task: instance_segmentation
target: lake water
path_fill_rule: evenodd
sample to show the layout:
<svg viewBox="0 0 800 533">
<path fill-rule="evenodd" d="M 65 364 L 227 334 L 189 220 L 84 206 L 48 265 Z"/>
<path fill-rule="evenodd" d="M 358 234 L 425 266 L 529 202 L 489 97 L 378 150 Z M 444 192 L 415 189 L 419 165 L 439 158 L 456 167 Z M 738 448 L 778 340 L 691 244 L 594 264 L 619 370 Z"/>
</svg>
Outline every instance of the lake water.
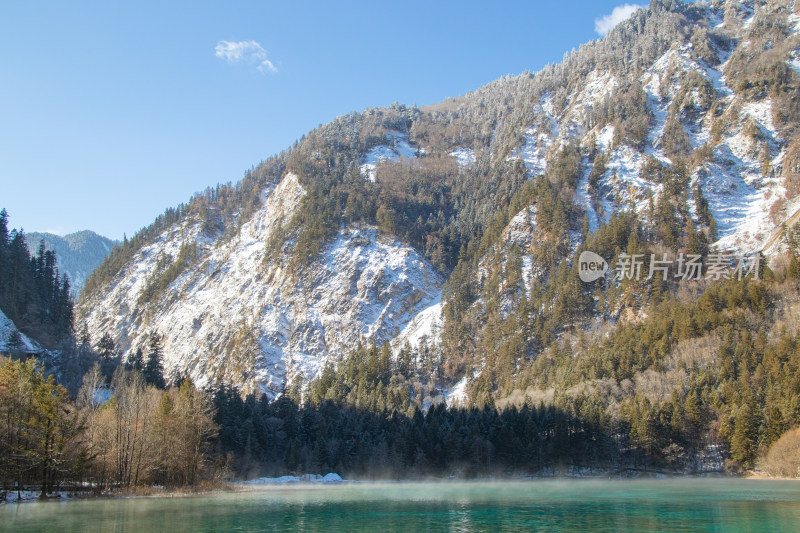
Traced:
<svg viewBox="0 0 800 533">
<path fill-rule="evenodd" d="M 619 481 L 596 481 L 464 482 L 270 486 L 236 492 L 180 498 L 109 499 L 0 505 L 0 529 L 21 533 L 30 531 L 109 532 L 141 532 L 302 531 L 375 531 L 382 533 L 394 531 L 616 531 L 797 531 L 800 526 L 800 482 L 714 478 Z"/>
</svg>

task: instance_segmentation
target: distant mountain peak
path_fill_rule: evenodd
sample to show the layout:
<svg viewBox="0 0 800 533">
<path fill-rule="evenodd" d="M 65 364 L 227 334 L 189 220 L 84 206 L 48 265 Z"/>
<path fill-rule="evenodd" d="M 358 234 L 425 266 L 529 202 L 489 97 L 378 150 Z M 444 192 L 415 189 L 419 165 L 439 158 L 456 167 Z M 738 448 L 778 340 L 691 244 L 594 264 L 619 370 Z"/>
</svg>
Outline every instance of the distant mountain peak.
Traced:
<svg viewBox="0 0 800 533">
<path fill-rule="evenodd" d="M 84 230 L 61 236 L 45 232 L 32 232 L 26 234 L 28 245 L 32 254 L 37 253 L 40 242 L 44 240 L 45 248 L 56 252 L 59 270 L 69 276 L 73 294 L 78 295 L 82 289 L 86 279 L 93 270 L 103 262 L 115 245 L 120 243 L 89 230 Z"/>
</svg>

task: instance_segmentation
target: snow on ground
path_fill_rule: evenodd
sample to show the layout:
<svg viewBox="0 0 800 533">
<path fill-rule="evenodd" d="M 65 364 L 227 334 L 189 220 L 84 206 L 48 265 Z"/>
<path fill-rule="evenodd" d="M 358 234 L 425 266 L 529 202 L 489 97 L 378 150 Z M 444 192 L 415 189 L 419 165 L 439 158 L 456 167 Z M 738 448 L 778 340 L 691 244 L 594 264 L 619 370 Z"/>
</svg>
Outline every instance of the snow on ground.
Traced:
<svg viewBox="0 0 800 533">
<path fill-rule="evenodd" d="M 796 34 L 800 32 L 800 15 L 793 13 L 787 17 L 788 23 L 792 25 L 792 32 Z"/>
<path fill-rule="evenodd" d="M 474 163 L 475 163 L 476 159 L 473 148 L 459 147 L 448 154 L 456 158 L 459 167 L 466 167 Z"/>
<path fill-rule="evenodd" d="M 523 209 L 510 220 L 505 231 L 504 240 L 509 244 L 515 244 L 524 250 L 530 245 L 535 227 L 537 207 L 535 204 Z"/>
<path fill-rule="evenodd" d="M 759 249 L 771 235 L 776 223 L 770 215 L 771 207 L 786 194 L 778 179 L 763 175 L 762 161 L 765 147 L 769 149 L 770 168 L 779 169 L 785 153 L 772 119 L 772 104 L 769 98 L 743 103 L 732 132 L 726 134 L 715 147 L 713 160 L 696 169 L 691 178 L 702 186 L 717 224 L 720 248 L 748 251 Z M 639 177 L 645 155 L 651 155 L 665 163 L 672 163 L 661 148 L 661 140 L 666 124 L 669 107 L 681 87 L 681 74 L 694 70 L 710 81 L 725 108 L 737 104 L 736 94 L 727 86 L 724 70 L 731 52 L 720 52 L 721 64 L 715 68 L 693 58 L 692 44 L 684 44 L 663 54 L 642 76 L 641 81 L 655 119 L 643 154 L 629 147 L 623 146 L 612 150 L 613 128 L 607 124 L 596 133 L 595 145 L 608 155 L 607 171 L 600 181 L 597 191 L 588 191 L 588 164 L 585 159 L 576 194 L 576 202 L 587 214 L 592 230 L 600 219 L 594 209 L 591 195 L 596 193 L 600 208 L 607 218 L 613 211 L 634 201 L 639 212 L 647 208 L 649 193 L 657 196 L 662 187 Z M 685 127 L 694 148 L 711 139 L 711 119 L 705 117 Z M 596 93 L 602 79 L 594 72 L 580 95 Z M 745 26 L 752 24 L 754 13 L 751 5 L 742 5 L 739 18 L 746 19 Z M 800 51 L 790 56 L 790 66 L 800 72 Z M 709 8 L 712 24 L 722 24 L 722 13 Z M 789 22 L 800 25 L 800 16 L 792 15 Z M 756 127 L 755 137 L 750 135 L 752 131 L 747 124 L 752 122 Z M 573 112 L 577 102 L 586 96 L 578 96 L 571 104 Z"/>
<path fill-rule="evenodd" d="M 740 120 L 747 117 L 753 120 L 773 139 L 777 134 L 773 122 L 772 103 L 769 97 L 757 102 L 749 102 L 743 105 L 740 110 Z"/>
<path fill-rule="evenodd" d="M 441 338 L 441 332 L 444 325 L 442 315 L 443 304 L 441 293 L 438 298 L 430 305 L 422 310 L 413 317 L 399 334 L 392 340 L 393 352 L 398 353 L 407 342 L 412 348 L 418 348 L 424 338 L 428 345 L 439 345 Z"/>
<path fill-rule="evenodd" d="M 614 212 L 618 210 L 627 208 L 634 204 L 638 213 L 648 208 L 650 195 L 656 196 L 661 189 L 660 185 L 653 184 L 642 176 L 641 172 L 645 159 L 642 153 L 626 145 L 622 145 L 610 152 L 606 164 L 606 171 L 600 179 L 596 192 L 602 213 L 596 211 L 589 195 L 588 175 L 591 169 L 586 162 L 576 193 L 576 201 L 585 211 L 589 219 L 590 230 L 594 232 L 599 222 L 607 223 Z"/>
<path fill-rule="evenodd" d="M 522 264 L 522 279 L 527 294 L 530 295 L 534 279 L 542 275 L 542 269 L 533 263 L 532 257 L 527 252 L 530 248 L 533 241 L 536 237 L 536 220 L 537 206 L 534 204 L 523 209 L 513 217 L 507 226 L 504 233 L 503 241 L 507 249 L 515 245 L 522 252 L 521 256 Z M 507 259 L 505 256 L 504 261 L 504 266 Z M 510 301 L 506 303 L 510 306 Z"/>
<path fill-rule="evenodd" d="M 608 152 L 612 147 L 615 131 L 615 127 L 612 125 L 605 125 L 597 136 L 595 140 L 597 147 L 604 152 Z"/>
<path fill-rule="evenodd" d="M 618 83 L 614 76 L 608 72 L 600 73 L 596 71 L 592 71 L 587 78 L 582 89 L 578 94 L 574 100 L 569 103 L 573 111 L 582 115 L 587 112 L 591 111 L 593 105 L 612 93 Z"/>
<path fill-rule="evenodd" d="M 707 12 L 707 17 L 709 21 L 709 28 L 720 28 L 724 27 L 724 12 L 718 9 L 716 9 L 710 4 L 706 4 Z"/>
<path fill-rule="evenodd" d="M 529 298 L 530 297 L 533 285 L 533 279 L 536 274 L 533 263 L 533 257 L 529 254 L 524 254 L 522 257 L 522 277 L 525 288 L 526 294 Z"/>
<path fill-rule="evenodd" d="M 537 127 L 527 129 L 524 135 L 525 141 L 519 153 L 515 153 L 513 157 L 521 157 L 527 169 L 534 175 L 539 175 L 545 172 L 547 165 L 547 157 L 550 149 L 553 144 L 554 136 L 550 133 L 540 131 Z"/>
<path fill-rule="evenodd" d="M 716 148 L 714 162 L 705 165 L 696 171 L 693 178 L 698 179 L 717 225 L 717 232 L 719 239 L 715 245 L 721 249 L 736 249 L 749 252 L 761 249 L 775 227 L 775 222 L 771 220 L 770 211 L 773 204 L 786 194 L 778 179 L 762 176 L 758 163 L 747 159 L 748 150 L 743 144 L 742 135 L 738 134 L 727 139 Z"/>
<path fill-rule="evenodd" d="M 468 396 L 466 392 L 466 388 L 468 381 L 468 376 L 465 376 L 460 380 L 450 389 L 444 393 L 444 394 L 448 407 L 466 407 L 468 403 Z"/>
<path fill-rule="evenodd" d="M 601 73 L 593 71 L 588 76 L 580 92 L 567 100 L 565 109 L 560 118 L 556 117 L 551 95 L 544 95 L 532 110 L 536 120 L 523 134 L 524 141 L 521 147 L 510 154 L 508 160 L 521 159 L 532 175 L 540 175 L 546 171 L 549 158 L 554 149 L 566 146 L 584 134 L 585 119 L 595 105 L 612 92 L 617 85 L 616 79 L 609 72 Z"/>
<path fill-rule="evenodd" d="M 771 205 L 784 194 L 776 179 L 762 176 L 760 158 L 761 150 L 760 141 L 753 141 L 745 132 L 743 126 L 748 121 L 754 122 L 758 129 L 758 138 L 766 141 L 773 154 L 779 146 L 777 135 L 772 119 L 772 106 L 769 98 L 756 102 L 746 102 L 740 109 L 735 133 L 724 137 L 714 151 L 714 159 L 693 173 L 692 180 L 700 183 L 717 224 L 719 240 L 716 244 L 721 248 L 749 251 L 761 248 L 774 226 L 769 215 Z M 666 124 L 667 111 L 680 87 L 679 71 L 695 70 L 712 83 L 723 104 L 730 105 L 735 101 L 735 93 L 727 86 L 724 74 L 725 62 L 717 68 L 705 66 L 692 58 L 690 44 L 666 52 L 641 78 L 648 97 L 648 101 L 655 116 L 655 124 L 648 138 L 648 145 L 645 152 L 665 162 L 670 162 L 660 148 L 660 140 Z M 621 181 L 642 191 L 647 185 L 644 181 L 635 177 L 642 162 L 632 154 L 620 154 L 620 160 L 607 164 L 609 172 L 613 169 Z M 687 129 L 694 148 L 710 139 L 711 122 L 706 120 L 698 130 Z M 637 210 L 646 207 L 646 200 L 641 196 L 637 197 Z M 670 80 L 665 77 L 671 66 L 677 68 Z M 779 154 L 772 161 L 772 166 L 779 165 L 783 155 Z"/>
<path fill-rule="evenodd" d="M 418 157 L 420 155 L 425 153 L 425 149 L 414 147 L 409 144 L 408 135 L 404 133 L 394 132 L 389 132 L 386 137 L 390 144 L 397 153 L 404 158 L 409 159 Z"/>
<path fill-rule="evenodd" d="M 664 54 L 642 75 L 641 80 L 644 89 L 647 95 L 648 101 L 655 118 L 655 123 L 647 139 L 647 146 L 645 153 L 653 156 L 665 163 L 671 163 L 670 159 L 664 154 L 660 147 L 667 120 L 668 110 L 674 98 L 681 88 L 679 75 L 684 72 L 696 71 L 711 81 L 717 89 L 721 97 L 727 95 L 719 90 L 725 85 L 721 72 L 701 64 L 692 58 L 692 45 L 689 43 L 676 49 L 672 49 Z M 708 138 L 708 132 L 695 133 L 688 131 L 694 147 L 700 145 Z M 667 74 L 671 72 L 672 76 L 668 79 Z"/>
<path fill-rule="evenodd" d="M 515 151 L 509 156 L 509 160 L 521 159 L 533 176 L 545 173 L 547 166 L 547 159 L 552 147 L 559 135 L 559 128 L 555 115 L 551 95 L 544 95 L 534 107 L 533 112 L 537 118 L 536 123 L 526 130 L 524 134 L 524 142 L 521 148 Z"/>
<path fill-rule="evenodd" d="M 563 119 L 558 136 L 559 147 L 567 146 L 575 138 L 582 136 L 584 132 L 583 124 L 595 105 L 613 92 L 618 83 L 615 77 L 608 72 L 601 73 L 593 70 L 587 77 L 580 92 L 573 97 L 568 98 L 566 106 L 568 110 Z"/>
<path fill-rule="evenodd" d="M 666 80 L 662 80 L 660 71 L 666 70 L 666 65 L 661 65 L 662 61 L 670 55 L 670 51 L 657 61 L 655 65 L 644 74 L 642 79 L 644 89 L 647 95 L 648 103 L 654 116 L 654 124 L 650 132 L 647 137 L 647 146 L 646 153 L 654 156 L 663 162 L 670 163 L 669 158 L 657 147 L 664 132 L 667 120 L 667 111 L 669 106 L 669 102 L 663 102 L 660 94 L 661 84 L 666 82 Z"/>
<path fill-rule="evenodd" d="M 106 385 L 95 390 L 92 396 L 93 402 L 97 405 L 102 405 L 109 401 L 113 395 L 113 391 L 109 388 Z"/>
<path fill-rule="evenodd" d="M 792 52 L 791 51 L 789 60 L 787 60 L 787 63 L 790 68 L 799 74 L 800 74 L 800 50 L 796 50 Z"/>
<path fill-rule="evenodd" d="M 599 215 L 595 209 L 589 190 L 589 176 L 591 168 L 585 158 L 582 162 L 582 170 L 581 175 L 576 192 L 576 204 L 584 210 L 588 219 L 590 232 L 595 232 L 599 227 Z"/>
<path fill-rule="evenodd" d="M 779 139 L 772 120 L 772 105 L 769 97 L 757 102 L 749 102 L 741 106 L 736 131 L 724 137 L 714 151 L 714 161 L 695 172 L 695 178 L 700 178 L 700 183 L 718 227 L 718 240 L 716 244 L 720 249 L 735 249 L 747 252 L 759 250 L 765 245 L 775 226 L 770 213 L 773 204 L 786 194 L 779 179 L 763 175 L 761 159 L 764 141 L 772 154 L 779 149 Z M 758 130 L 756 139 L 751 138 L 746 131 L 745 125 L 749 122 L 754 123 Z M 770 162 L 772 168 L 779 166 L 784 154 L 782 150 Z"/>
<path fill-rule="evenodd" d="M 628 203 L 632 200 L 637 202 L 637 209 L 639 202 L 646 201 L 647 193 L 651 187 L 651 183 L 641 176 L 641 169 L 644 162 L 644 158 L 641 153 L 628 146 L 623 145 L 613 151 L 610 155 L 606 164 L 606 175 L 615 176 L 620 183 L 616 184 L 620 198 L 623 203 Z"/>
<path fill-rule="evenodd" d="M 2 498 L 0 498 L 0 504 L 37 502 L 40 501 L 41 491 L 36 491 L 24 490 L 20 491 L 12 490 L 4 491 Z M 72 497 L 69 493 L 62 491 L 58 491 L 56 492 L 48 493 L 47 498 L 62 501 L 70 500 Z"/>
<path fill-rule="evenodd" d="M 323 324 L 328 324 L 332 328 L 346 319 L 364 340 L 388 341 L 395 331 L 406 326 L 413 318 L 412 309 L 423 309 L 436 305 L 440 300 L 443 281 L 433 267 L 415 250 L 392 239 L 381 239 L 374 228 L 362 230 L 342 230 L 337 238 L 325 252 L 311 296 L 318 310 L 317 315 Z M 343 346 L 352 345 L 351 331 L 344 330 L 341 336 L 333 335 L 334 344 Z M 327 301 L 338 296 L 343 304 L 333 309 Z"/>
<path fill-rule="evenodd" d="M 296 476 L 290 475 L 272 478 L 268 477 L 264 477 L 245 481 L 240 484 L 244 485 L 283 485 L 301 483 L 309 483 L 314 484 L 318 483 L 327 484 L 333 484 L 344 483 L 345 481 L 341 476 L 335 473 L 329 473 L 323 476 L 318 474 L 304 474 L 300 476 Z"/>
<path fill-rule="evenodd" d="M 706 78 L 711 82 L 715 90 L 722 99 L 725 99 L 733 96 L 734 92 L 727 86 L 726 77 L 723 73 L 732 52 L 728 51 L 720 51 L 719 55 L 721 63 L 717 68 L 707 67 L 704 69 Z"/>
<path fill-rule="evenodd" d="M 18 331 L 14 323 L 0 309 L 0 352 L 7 352 L 13 349 L 20 350 L 26 353 L 38 353 L 42 351 L 41 346 L 30 338 Z M 19 340 L 21 344 L 15 347 L 10 346 L 10 342 L 12 337 L 15 333 L 19 333 Z"/>
<path fill-rule="evenodd" d="M 360 167 L 362 175 L 365 175 L 370 181 L 374 182 L 377 164 L 384 161 L 390 161 L 394 162 L 400 160 L 400 155 L 394 150 L 388 146 L 384 145 L 379 145 L 370 149 L 364 157 L 364 162 Z"/>
<path fill-rule="evenodd" d="M 700 180 L 701 186 L 717 225 L 719 240 L 714 244 L 720 249 L 747 252 L 760 250 L 774 229 L 775 224 L 770 217 L 770 209 L 775 201 L 782 195 L 782 191 L 776 180 L 770 180 L 758 187 L 746 181 L 739 169 L 735 168 L 730 169 L 714 164 L 707 167 L 709 172 L 702 174 Z"/>
<path fill-rule="evenodd" d="M 424 153 L 423 149 L 412 147 L 409 143 L 407 135 L 399 132 L 391 132 L 386 135 L 387 144 L 378 145 L 370 149 L 364 157 L 363 162 L 360 168 L 362 174 L 370 181 L 374 182 L 376 169 L 379 162 L 386 161 L 395 162 L 404 159 L 413 159 Z"/>
</svg>

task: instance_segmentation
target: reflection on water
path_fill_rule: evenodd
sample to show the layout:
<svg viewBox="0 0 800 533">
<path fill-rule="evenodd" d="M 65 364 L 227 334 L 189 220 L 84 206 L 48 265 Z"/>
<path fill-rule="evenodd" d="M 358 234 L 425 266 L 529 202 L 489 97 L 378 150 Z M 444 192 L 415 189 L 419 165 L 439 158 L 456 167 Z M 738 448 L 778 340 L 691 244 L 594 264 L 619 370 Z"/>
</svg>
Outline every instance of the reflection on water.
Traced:
<svg viewBox="0 0 800 533">
<path fill-rule="evenodd" d="M 0 506 L 0 529 L 23 533 L 29 531 L 147 532 L 288 531 L 458 531 L 513 531 L 522 529 L 543 531 L 794 531 L 800 521 L 800 483 L 729 479 L 682 479 L 676 480 L 618 481 L 567 481 L 349 484 L 337 486 L 260 487 L 239 492 L 184 498 L 85 500 L 81 501 L 33 503 Z"/>
</svg>

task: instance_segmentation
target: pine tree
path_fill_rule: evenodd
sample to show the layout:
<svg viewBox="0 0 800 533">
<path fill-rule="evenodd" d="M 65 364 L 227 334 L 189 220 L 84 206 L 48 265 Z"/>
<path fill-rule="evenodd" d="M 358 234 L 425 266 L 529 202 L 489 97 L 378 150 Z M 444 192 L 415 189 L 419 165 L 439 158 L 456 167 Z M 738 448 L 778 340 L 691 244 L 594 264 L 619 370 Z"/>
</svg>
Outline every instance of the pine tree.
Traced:
<svg viewBox="0 0 800 533">
<path fill-rule="evenodd" d="M 146 363 L 143 370 L 143 376 L 146 382 L 160 389 L 166 388 L 166 384 L 164 378 L 164 371 L 162 361 L 163 354 L 162 353 L 161 339 L 159 334 L 152 332 L 150 335 L 150 339 L 148 347 L 148 355 Z"/>
<path fill-rule="evenodd" d="M 143 353 L 141 348 L 137 348 L 135 352 L 129 357 L 126 366 L 129 370 L 133 370 L 139 372 L 143 372 L 145 367 Z"/>
<path fill-rule="evenodd" d="M 116 347 L 114 342 L 112 338 L 108 332 L 105 332 L 98 343 L 97 348 L 99 355 L 104 359 L 109 360 L 115 357 Z"/>
<path fill-rule="evenodd" d="M 753 394 L 745 379 L 741 379 L 742 399 L 734 419 L 734 429 L 730 444 L 731 457 L 746 469 L 753 466 L 757 452 L 760 420 L 759 413 Z"/>
<path fill-rule="evenodd" d="M 83 321 L 81 326 L 81 330 L 79 335 L 78 340 L 81 345 L 86 346 L 90 345 L 91 337 L 89 331 L 87 322 Z"/>
<path fill-rule="evenodd" d="M 25 346 L 20 333 L 18 330 L 14 330 L 8 335 L 8 339 L 6 341 L 7 348 L 10 353 L 14 354 L 21 353 Z"/>
</svg>

